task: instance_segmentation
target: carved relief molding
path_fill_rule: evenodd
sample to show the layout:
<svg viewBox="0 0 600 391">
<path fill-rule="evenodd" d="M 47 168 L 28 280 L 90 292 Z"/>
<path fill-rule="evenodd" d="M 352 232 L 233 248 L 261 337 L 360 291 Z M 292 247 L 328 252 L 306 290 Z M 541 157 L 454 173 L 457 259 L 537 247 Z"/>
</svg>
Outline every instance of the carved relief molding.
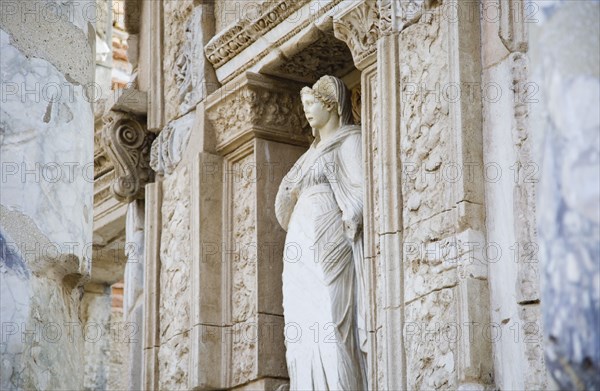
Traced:
<svg viewBox="0 0 600 391">
<path fill-rule="evenodd" d="M 526 52 L 528 48 L 528 32 L 526 20 L 527 18 L 527 8 L 531 6 L 528 2 L 522 1 L 517 1 L 501 0 L 499 10 L 500 16 L 499 35 L 506 48 L 512 52 Z"/>
<path fill-rule="evenodd" d="M 167 174 L 168 175 L 173 172 L 181 160 L 184 152 L 189 140 L 193 125 L 194 116 L 189 114 L 169 123 L 164 128 L 156 137 L 152 143 L 150 154 L 150 159 L 149 163 L 154 172 L 161 175 Z"/>
<path fill-rule="evenodd" d="M 363 69 L 367 64 L 367 59 L 376 52 L 377 46 L 377 42 L 380 36 L 379 17 L 379 8 L 376 2 L 372 1 L 364 1 L 357 4 L 339 16 L 334 21 L 334 31 L 335 37 L 345 42 L 350 49 L 355 64 L 358 69 Z"/>
<path fill-rule="evenodd" d="M 164 99 L 163 54 L 163 0 L 154 0 L 148 3 L 150 6 L 150 31 L 149 35 L 150 47 L 153 48 L 150 52 L 149 59 L 149 82 L 150 84 L 148 100 L 148 129 L 158 133 L 164 124 Z"/>
<path fill-rule="evenodd" d="M 380 29 L 381 35 L 386 35 L 395 32 L 400 32 L 403 28 L 419 19 L 422 14 L 424 9 L 429 6 L 434 7 L 438 2 L 434 1 L 414 0 L 379 0 L 378 4 L 380 16 Z"/>
<path fill-rule="evenodd" d="M 537 234 L 534 228 L 535 224 L 535 182 L 526 179 L 527 175 L 518 175 L 518 180 L 515 186 L 516 201 L 514 205 L 516 209 L 515 215 L 523 216 L 515 226 L 516 236 L 521 241 L 518 253 L 518 274 L 517 297 L 519 304 L 535 303 L 540 300 L 539 283 L 539 264 L 536 259 L 537 247 Z M 533 159 L 531 149 L 531 141 L 528 129 L 529 111 L 528 96 L 530 92 L 528 80 L 528 57 L 521 53 L 515 53 L 510 56 L 512 64 L 513 105 L 514 115 L 512 119 L 512 139 L 517 158 L 517 173 L 526 172 L 531 172 Z"/>
<path fill-rule="evenodd" d="M 118 200 L 124 202 L 130 202 L 136 199 L 144 198 L 144 185 L 153 180 L 153 172 L 149 166 L 150 154 L 150 149 L 154 136 L 145 129 L 145 117 L 139 117 L 129 113 L 114 111 L 110 111 L 103 117 L 104 123 L 101 140 L 102 145 L 115 169 L 114 179 L 110 188 L 114 197 Z"/>
<path fill-rule="evenodd" d="M 258 12 L 252 12 L 253 15 L 259 15 L 254 18 L 249 17 L 243 18 L 230 28 L 217 35 L 209 41 L 205 48 L 206 56 L 213 65 L 217 68 L 224 64 L 253 43 L 257 38 L 262 36 L 286 19 L 304 5 L 310 1 L 306 0 L 285 0 L 283 1 L 271 1 L 258 5 Z"/>
<path fill-rule="evenodd" d="M 256 74 L 248 73 L 241 78 L 233 81 L 212 95 L 207 104 L 207 116 L 215 132 L 218 152 L 226 153 L 236 148 L 253 137 L 257 137 L 299 145 L 309 145 L 309 132 L 307 123 L 302 110 L 299 92 L 302 85 L 276 83 L 265 77 Z"/>
</svg>

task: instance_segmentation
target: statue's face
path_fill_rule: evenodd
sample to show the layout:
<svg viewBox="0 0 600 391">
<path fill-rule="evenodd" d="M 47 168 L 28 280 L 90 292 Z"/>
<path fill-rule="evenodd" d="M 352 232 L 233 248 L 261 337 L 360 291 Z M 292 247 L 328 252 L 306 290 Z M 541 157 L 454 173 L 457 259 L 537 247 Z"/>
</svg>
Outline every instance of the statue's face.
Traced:
<svg viewBox="0 0 600 391">
<path fill-rule="evenodd" d="M 304 111 L 307 119 L 310 125 L 313 130 L 313 134 L 325 125 L 329 120 L 331 113 L 324 105 L 321 101 L 317 99 L 311 94 L 303 94 L 301 98 L 303 106 Z"/>
</svg>

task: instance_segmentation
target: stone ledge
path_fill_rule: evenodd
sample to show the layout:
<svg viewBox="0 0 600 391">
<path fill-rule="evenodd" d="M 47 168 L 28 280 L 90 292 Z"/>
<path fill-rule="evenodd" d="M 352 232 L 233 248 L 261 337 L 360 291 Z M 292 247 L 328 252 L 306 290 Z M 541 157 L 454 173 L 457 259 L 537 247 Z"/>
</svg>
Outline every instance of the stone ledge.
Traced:
<svg viewBox="0 0 600 391">
<path fill-rule="evenodd" d="M 267 2 L 259 6 L 260 10 L 260 15 L 252 19 L 246 18 L 242 19 L 210 40 L 205 48 L 206 56 L 213 65 L 217 68 L 230 60 L 253 43 L 259 38 L 279 24 L 309 1 L 307 0 L 286 0 L 281 2 Z"/>
<path fill-rule="evenodd" d="M 125 89 L 119 89 L 114 91 L 114 93 L 110 94 L 107 100 L 105 113 L 112 111 L 119 111 L 131 113 L 135 115 L 147 115 L 148 105 L 147 93 L 134 88 L 127 88 Z"/>
</svg>

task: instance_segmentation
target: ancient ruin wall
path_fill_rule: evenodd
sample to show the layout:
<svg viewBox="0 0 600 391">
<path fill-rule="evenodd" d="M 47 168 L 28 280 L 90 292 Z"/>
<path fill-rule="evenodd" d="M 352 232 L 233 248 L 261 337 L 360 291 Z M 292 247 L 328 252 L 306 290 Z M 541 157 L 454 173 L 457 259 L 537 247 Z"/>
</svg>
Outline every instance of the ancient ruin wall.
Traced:
<svg viewBox="0 0 600 391">
<path fill-rule="evenodd" d="M 2 304 L 3 340 L 0 348 L 3 363 L 0 384 L 1 389 L 83 389 L 83 376 L 71 376 L 84 373 L 83 358 L 84 338 L 92 337 L 80 322 L 79 311 L 83 283 L 89 276 L 91 266 L 89 253 L 92 236 L 93 126 L 92 95 L 85 95 L 94 77 L 94 15 L 86 15 L 83 11 L 92 1 L 67 1 L 50 5 L 43 2 L 24 1 L 20 2 L 3 2 L 0 20 L 0 63 L 3 87 L 0 127 L 0 155 L 4 177 L 0 194 L 0 281 Z"/>
</svg>

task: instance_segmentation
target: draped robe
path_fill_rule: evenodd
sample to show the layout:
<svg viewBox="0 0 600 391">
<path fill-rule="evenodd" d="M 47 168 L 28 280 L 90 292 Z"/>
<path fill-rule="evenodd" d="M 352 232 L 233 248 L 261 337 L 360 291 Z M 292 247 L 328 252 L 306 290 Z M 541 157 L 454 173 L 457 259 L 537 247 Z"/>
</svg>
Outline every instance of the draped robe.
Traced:
<svg viewBox="0 0 600 391">
<path fill-rule="evenodd" d="M 284 254 L 283 287 L 283 303 L 286 328 L 286 354 L 291 390 L 355 390 L 366 389 L 365 357 L 366 343 L 363 260 L 362 215 L 363 205 L 361 143 L 360 126 L 347 125 L 342 127 L 328 140 L 313 143 L 310 148 L 298 161 L 281 183 L 275 203 L 278 221 L 287 232 Z M 358 235 L 352 239 L 347 235 L 343 222 L 350 222 L 358 228 Z"/>
</svg>

